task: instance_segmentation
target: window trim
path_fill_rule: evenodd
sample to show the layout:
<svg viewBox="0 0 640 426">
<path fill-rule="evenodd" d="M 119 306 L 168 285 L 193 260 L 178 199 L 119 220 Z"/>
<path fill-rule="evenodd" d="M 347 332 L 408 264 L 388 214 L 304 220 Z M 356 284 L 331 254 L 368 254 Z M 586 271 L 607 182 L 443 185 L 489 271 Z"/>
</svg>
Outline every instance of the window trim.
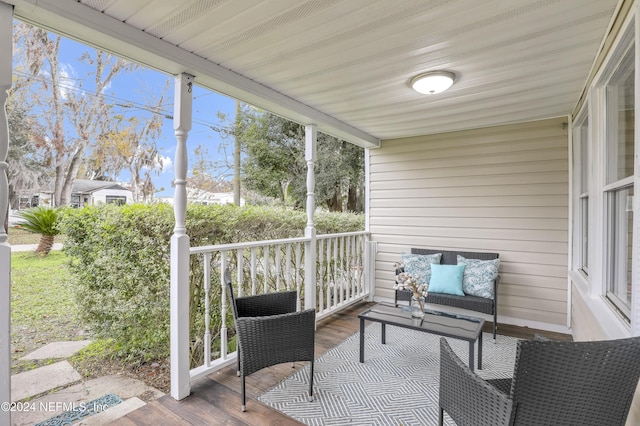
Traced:
<svg viewBox="0 0 640 426">
<path fill-rule="evenodd" d="M 578 270 L 577 255 L 579 238 L 578 204 L 585 194 L 580 192 L 580 187 L 575 180 L 579 175 L 571 169 L 570 202 L 570 239 L 571 243 L 569 277 L 575 290 L 602 331 L 611 338 L 618 338 L 631 335 L 640 337 L 640 220 L 633 220 L 633 235 L 631 259 L 631 280 L 634 291 L 631 296 L 631 306 L 630 319 L 625 319 L 606 296 L 607 291 L 608 273 L 606 265 L 608 223 L 606 197 L 608 191 L 632 184 L 634 196 L 633 205 L 634 212 L 640 212 L 640 159 L 635 158 L 633 176 L 629 176 L 614 182 L 608 183 L 608 159 L 606 142 L 611 126 L 607 126 L 606 93 L 606 86 L 622 62 L 629 49 L 634 49 L 634 72 L 633 76 L 635 84 L 634 147 L 636 158 L 640 150 L 640 4 L 636 4 L 621 26 L 619 32 L 603 62 L 587 89 L 584 103 L 581 108 L 573 117 L 572 130 L 575 129 L 584 114 L 588 115 L 590 143 L 589 178 L 588 202 L 589 208 L 589 255 L 588 276 Z M 570 138 L 571 164 L 577 168 L 576 146 Z M 572 131 L 569 138 L 577 135 Z"/>
<path fill-rule="evenodd" d="M 621 259 L 619 253 L 623 252 L 627 253 L 627 259 L 630 257 L 627 248 L 628 239 L 617 239 L 613 237 L 618 236 L 618 227 L 620 223 L 615 213 L 619 211 L 623 201 L 621 199 L 618 206 L 615 205 L 615 199 L 618 193 L 634 188 L 633 181 L 629 184 L 623 185 L 617 185 L 609 190 L 603 191 L 603 195 L 606 212 L 604 220 L 607 232 L 604 243 L 607 248 L 606 252 L 607 256 L 604 267 L 606 272 L 607 282 L 605 289 L 604 296 L 619 313 L 630 323 L 631 319 L 632 301 L 629 299 L 629 306 L 626 306 L 626 301 L 622 300 L 611 288 L 608 284 L 615 286 L 616 278 L 620 275 L 624 275 L 626 280 L 626 270 L 630 266 L 624 262 L 624 269 L 622 262 L 609 258 L 615 255 L 617 259 Z"/>
<path fill-rule="evenodd" d="M 589 101 L 588 99 L 572 124 L 572 154 L 574 167 L 572 171 L 573 187 L 572 203 L 573 207 L 572 215 L 573 219 L 572 252 L 571 269 L 582 275 L 588 282 L 589 278 L 589 250 L 585 253 L 585 247 L 584 234 L 586 229 L 588 237 L 590 233 L 589 217 L 590 203 L 589 188 L 592 186 L 589 181 L 589 174 L 588 170 L 591 157 L 591 121 L 589 115 Z M 587 224 L 584 223 L 584 212 L 582 202 L 585 197 L 587 200 Z M 586 147 L 587 153 L 586 157 L 583 156 L 583 151 Z M 586 124 L 587 127 L 586 132 L 583 131 Z M 587 248 L 590 242 L 587 240 Z M 583 179 L 585 173 L 587 178 Z M 585 165 L 583 159 L 587 161 Z M 584 184 L 586 188 L 581 187 Z"/>
</svg>

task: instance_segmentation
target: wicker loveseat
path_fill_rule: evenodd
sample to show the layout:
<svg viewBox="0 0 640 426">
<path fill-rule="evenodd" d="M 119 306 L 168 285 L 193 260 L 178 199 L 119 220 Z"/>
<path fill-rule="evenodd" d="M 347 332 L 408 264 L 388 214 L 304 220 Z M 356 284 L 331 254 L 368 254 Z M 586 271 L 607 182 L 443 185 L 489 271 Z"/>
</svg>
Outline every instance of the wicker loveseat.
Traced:
<svg viewBox="0 0 640 426">
<path fill-rule="evenodd" d="M 496 339 L 497 321 L 497 304 L 499 275 L 493 282 L 493 299 L 468 295 L 463 296 L 441 293 L 437 293 L 429 291 L 426 300 L 427 303 L 443 305 L 466 309 L 491 315 L 493 315 L 493 338 Z M 457 265 L 457 255 L 463 256 L 468 259 L 491 260 L 499 258 L 499 253 L 451 251 L 435 249 L 411 248 L 411 253 L 424 255 L 442 253 L 440 264 Z M 405 290 L 395 290 L 395 303 L 397 306 L 399 301 L 411 301 L 412 292 Z M 403 271 L 397 270 L 396 274 Z"/>
</svg>

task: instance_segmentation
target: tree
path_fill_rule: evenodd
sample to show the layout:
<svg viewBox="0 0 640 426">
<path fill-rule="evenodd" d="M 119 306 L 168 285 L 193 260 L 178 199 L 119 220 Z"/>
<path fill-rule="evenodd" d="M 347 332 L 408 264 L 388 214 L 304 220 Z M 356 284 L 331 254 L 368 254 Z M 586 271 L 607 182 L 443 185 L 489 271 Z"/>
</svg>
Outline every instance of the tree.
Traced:
<svg viewBox="0 0 640 426">
<path fill-rule="evenodd" d="M 127 118 L 122 114 L 114 115 L 115 129 L 101 136 L 91 151 L 87 169 L 90 173 L 89 179 L 105 177 L 109 180 L 116 180 L 125 167 L 131 174 L 131 185 L 134 202 L 144 201 L 150 198 L 155 191 L 151 177 L 154 172 L 158 173 L 162 172 L 163 160 L 158 151 L 156 141 L 160 137 L 163 115 L 158 112 L 164 97 L 160 97 L 156 106 L 149 106 L 149 111 L 155 112 L 144 120 L 140 120 L 138 116 Z"/>
<path fill-rule="evenodd" d="M 44 165 L 45 160 L 31 141 L 31 134 L 37 132 L 38 124 L 33 118 L 28 116 L 17 100 L 12 95 L 7 103 L 8 124 L 11 138 L 7 160 L 8 165 L 9 197 L 9 205 L 11 209 L 19 209 L 20 194 L 28 192 L 31 196 L 32 191 L 44 184 L 47 178 L 47 170 Z"/>
<path fill-rule="evenodd" d="M 283 203 L 299 208 L 304 208 L 306 199 L 306 163 L 304 157 L 304 127 L 280 117 L 249 107 L 243 107 L 240 112 L 241 118 L 237 127 L 246 156 L 242 169 L 246 186 L 263 194 L 280 199 Z M 317 160 L 315 166 L 316 186 L 315 190 L 316 204 L 323 205 L 331 211 L 363 211 L 364 177 L 364 149 L 319 132 L 317 146 Z"/>
<path fill-rule="evenodd" d="M 80 62 L 89 69 L 87 82 L 80 80 L 71 80 L 59 59 L 61 37 L 49 34 L 45 30 L 33 27 L 25 23 L 17 23 L 14 34 L 17 57 L 16 75 L 20 78 L 15 85 L 15 90 L 26 90 L 31 112 L 36 115 L 42 126 L 42 131 L 32 136 L 37 145 L 48 157 L 54 170 L 54 198 L 56 206 L 65 205 L 70 202 L 72 185 L 82 166 L 89 147 L 105 134 L 114 131 L 116 124 L 113 119 L 113 106 L 107 103 L 104 93 L 118 74 L 136 69 L 135 65 L 102 51 L 87 51 L 79 58 Z"/>
<path fill-rule="evenodd" d="M 41 238 L 35 252 L 43 256 L 48 255 L 53 245 L 55 235 L 59 235 L 59 209 L 48 207 L 39 206 L 37 207 L 20 211 L 17 213 L 22 220 L 19 226 L 24 229 L 30 232 L 40 234 Z"/>
<path fill-rule="evenodd" d="M 301 175 L 306 183 L 306 164 L 304 160 L 304 139 L 304 130 L 300 125 L 283 119 L 277 116 L 257 110 L 249 106 L 241 108 L 241 119 L 237 121 L 237 131 L 244 143 L 243 147 L 246 155 L 242 170 L 246 187 L 255 190 L 264 195 L 279 199 L 282 203 L 300 208 L 304 205 L 304 201 L 297 196 L 290 185 Z"/>
<path fill-rule="evenodd" d="M 228 192 L 233 188 L 233 183 L 225 179 L 224 176 L 215 176 L 214 172 L 217 168 L 216 164 L 209 156 L 208 149 L 202 145 L 198 145 L 194 150 L 194 157 L 192 163 L 193 165 L 187 178 L 187 186 L 192 189 L 197 191 L 212 192 Z"/>
<path fill-rule="evenodd" d="M 234 175 L 233 180 L 234 202 L 235 205 L 240 206 L 241 202 L 241 139 L 239 129 L 241 125 L 241 105 L 239 100 L 236 100 L 235 105 L 234 139 Z"/>
<path fill-rule="evenodd" d="M 316 193 L 323 200 L 330 211 L 345 211 L 360 212 L 364 211 L 364 149 L 352 144 L 324 134 L 320 133 L 318 138 L 316 176 Z"/>
</svg>

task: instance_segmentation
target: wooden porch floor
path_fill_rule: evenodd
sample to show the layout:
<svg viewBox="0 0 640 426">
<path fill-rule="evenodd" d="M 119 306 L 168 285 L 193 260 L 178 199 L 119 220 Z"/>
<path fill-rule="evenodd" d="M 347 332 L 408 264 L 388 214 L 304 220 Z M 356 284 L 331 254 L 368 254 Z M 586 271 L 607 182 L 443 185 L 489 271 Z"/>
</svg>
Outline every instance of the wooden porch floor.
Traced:
<svg viewBox="0 0 640 426">
<path fill-rule="evenodd" d="M 295 369 L 288 363 L 264 369 L 247 377 L 246 381 L 247 401 L 247 412 L 241 412 L 240 381 L 236 375 L 235 366 L 231 366 L 210 375 L 193 384 L 191 395 L 180 401 L 176 401 L 168 395 L 161 397 L 117 420 L 114 424 L 123 425 L 283 425 L 300 425 L 301 423 L 259 402 L 255 399 L 307 363 L 296 364 Z M 334 347 L 359 330 L 359 322 L 357 315 L 374 303 L 361 303 L 319 322 L 316 333 L 316 353 L 317 357 Z M 571 340 L 571 336 L 519 327 L 499 324 L 498 333 L 519 338 L 532 339 L 536 334 L 557 340 Z M 485 332 L 491 332 L 490 323 L 485 325 Z"/>
</svg>

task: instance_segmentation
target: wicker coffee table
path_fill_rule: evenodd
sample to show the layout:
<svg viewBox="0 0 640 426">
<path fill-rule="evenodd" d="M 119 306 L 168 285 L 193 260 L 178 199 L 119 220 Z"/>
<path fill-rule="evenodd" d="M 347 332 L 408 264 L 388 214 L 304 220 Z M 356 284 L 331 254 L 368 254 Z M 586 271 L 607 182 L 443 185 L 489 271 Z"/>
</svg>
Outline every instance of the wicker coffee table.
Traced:
<svg viewBox="0 0 640 426">
<path fill-rule="evenodd" d="M 392 304 L 381 303 L 372 307 L 358 315 L 360 322 L 360 362 L 364 363 L 364 349 L 365 321 L 381 322 L 381 343 L 386 344 L 386 326 L 390 325 L 467 341 L 469 345 L 469 368 L 474 371 L 474 352 L 475 342 L 478 341 L 477 368 L 482 370 L 482 328 L 485 320 L 479 318 L 432 310 L 426 310 L 423 318 L 413 318 L 407 306 L 396 307 Z"/>
</svg>

